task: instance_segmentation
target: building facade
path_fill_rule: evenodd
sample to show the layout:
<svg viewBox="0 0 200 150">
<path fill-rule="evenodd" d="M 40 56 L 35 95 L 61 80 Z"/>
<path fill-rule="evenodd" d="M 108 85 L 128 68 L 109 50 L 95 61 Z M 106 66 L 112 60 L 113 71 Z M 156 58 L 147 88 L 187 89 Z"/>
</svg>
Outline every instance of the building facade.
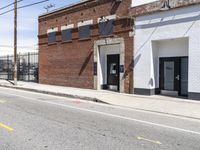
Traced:
<svg viewBox="0 0 200 150">
<path fill-rule="evenodd" d="M 86 0 L 39 16 L 39 79 L 40 83 L 82 88 L 97 89 L 97 90 L 104 89 L 112 90 L 124 93 L 132 93 L 146 95 L 162 94 L 173 96 L 185 96 L 191 99 L 200 99 L 200 8 L 200 0 L 99 0 Z"/>
<path fill-rule="evenodd" d="M 133 91 L 133 44 L 133 20 L 129 13 L 131 6 L 131 0 L 86 0 L 39 16 L 39 82 L 45 84 L 49 84 L 73 87 L 95 89 L 106 89 L 129 93 Z"/>
<path fill-rule="evenodd" d="M 161 0 L 159 1 L 153 0 L 149 4 L 150 0 L 145 3 L 140 4 L 139 0 L 137 6 L 132 6 L 131 13 L 135 18 L 134 55 L 134 92 L 137 94 L 143 94 L 147 95 L 160 94 L 187 96 L 191 99 L 200 99 L 200 0 L 177 0 L 165 1 Z"/>
</svg>

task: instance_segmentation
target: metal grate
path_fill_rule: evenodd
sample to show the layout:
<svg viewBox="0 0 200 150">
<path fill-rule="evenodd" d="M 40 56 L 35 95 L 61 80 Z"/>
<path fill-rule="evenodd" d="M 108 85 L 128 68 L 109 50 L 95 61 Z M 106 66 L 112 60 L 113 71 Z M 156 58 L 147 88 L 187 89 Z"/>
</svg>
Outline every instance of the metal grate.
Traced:
<svg viewBox="0 0 200 150">
<path fill-rule="evenodd" d="M 26 53 L 28 54 L 18 55 L 17 61 L 18 65 L 18 80 L 22 81 L 37 82 L 38 82 L 38 53 Z M 9 56 L 0 56 L 0 79 L 11 80 L 13 80 L 13 73 L 14 59 L 12 55 L 7 55 Z"/>
</svg>

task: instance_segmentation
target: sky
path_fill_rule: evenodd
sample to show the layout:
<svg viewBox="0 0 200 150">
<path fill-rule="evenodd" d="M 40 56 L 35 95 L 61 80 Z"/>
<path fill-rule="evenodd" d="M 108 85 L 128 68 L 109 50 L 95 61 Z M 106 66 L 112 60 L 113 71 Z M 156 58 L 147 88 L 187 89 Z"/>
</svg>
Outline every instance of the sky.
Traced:
<svg viewBox="0 0 200 150">
<path fill-rule="evenodd" d="M 41 4 L 25 8 L 18 10 L 18 52 L 20 53 L 33 52 L 37 51 L 38 40 L 37 35 L 38 37 L 38 16 L 46 12 L 47 11 L 43 8 L 46 6 L 50 4 L 54 4 L 56 6 L 52 9 L 56 9 L 79 1 L 81 0 L 48 0 L 50 1 Z M 13 9 L 14 5 L 10 6 L 10 7 L 0 11 L 0 56 L 4 55 L 13 54 L 13 37 L 14 33 L 13 32 L 14 22 L 13 11 L 9 13 L 2 15 L 1 14 L 2 13 L 8 10 Z M 18 7 L 33 3 L 41 1 L 42 0 L 24 0 L 18 3 Z M 14 0 L 0 0 L 0 8 L 14 2 Z M 157 0 L 136 0 L 133 2 L 137 5 L 138 5 L 149 2 L 155 1 Z"/>
<path fill-rule="evenodd" d="M 18 10 L 18 52 L 20 53 L 33 52 L 37 51 L 37 47 L 38 41 L 37 37 L 38 33 L 38 16 L 46 12 L 46 11 L 44 7 L 50 4 L 55 4 L 55 7 L 52 9 L 56 9 L 78 1 L 80 0 L 51 0 L 49 1 L 41 4 Z M 0 10 L 0 55 L 4 55 L 13 54 L 13 34 L 14 21 L 13 12 L 7 13 L 9 14 L 1 15 L 1 13 L 14 8 L 12 6 L 8 8 L 3 10 Z M 42 0 L 24 0 L 17 5 L 21 6 L 37 2 Z M 1 0 L 0 4 L 0 8 L 9 4 L 13 2 L 15 0 Z"/>
</svg>

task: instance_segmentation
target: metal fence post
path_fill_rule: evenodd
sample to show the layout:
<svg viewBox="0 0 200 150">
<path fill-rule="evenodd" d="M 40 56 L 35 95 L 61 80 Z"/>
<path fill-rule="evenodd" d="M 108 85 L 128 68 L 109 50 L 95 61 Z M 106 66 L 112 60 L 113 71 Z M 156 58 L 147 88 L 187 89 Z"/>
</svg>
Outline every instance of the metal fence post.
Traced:
<svg viewBox="0 0 200 150">
<path fill-rule="evenodd" d="M 28 53 L 28 81 L 30 81 L 30 53 Z"/>
<path fill-rule="evenodd" d="M 7 55 L 7 80 L 9 80 L 9 55 Z"/>
</svg>

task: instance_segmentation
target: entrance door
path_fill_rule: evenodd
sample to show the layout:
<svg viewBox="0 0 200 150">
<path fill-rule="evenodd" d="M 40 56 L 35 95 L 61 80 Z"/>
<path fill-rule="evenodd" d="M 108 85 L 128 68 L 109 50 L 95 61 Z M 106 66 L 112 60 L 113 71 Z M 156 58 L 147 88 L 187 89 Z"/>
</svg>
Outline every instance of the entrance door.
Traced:
<svg viewBox="0 0 200 150">
<path fill-rule="evenodd" d="M 116 91 L 119 91 L 119 68 L 120 58 L 119 54 L 115 54 L 117 55 L 107 55 L 107 85 L 108 89 Z"/>
<path fill-rule="evenodd" d="M 175 96 L 182 95 L 186 96 L 188 92 L 188 58 L 186 57 L 173 57 L 171 58 L 160 58 L 160 89 L 162 94 L 172 95 Z"/>
<path fill-rule="evenodd" d="M 181 93 L 179 93 L 180 89 L 180 74 L 179 59 L 177 58 L 161 58 L 160 61 L 160 84 L 161 94 L 163 94 L 177 96 Z"/>
</svg>

